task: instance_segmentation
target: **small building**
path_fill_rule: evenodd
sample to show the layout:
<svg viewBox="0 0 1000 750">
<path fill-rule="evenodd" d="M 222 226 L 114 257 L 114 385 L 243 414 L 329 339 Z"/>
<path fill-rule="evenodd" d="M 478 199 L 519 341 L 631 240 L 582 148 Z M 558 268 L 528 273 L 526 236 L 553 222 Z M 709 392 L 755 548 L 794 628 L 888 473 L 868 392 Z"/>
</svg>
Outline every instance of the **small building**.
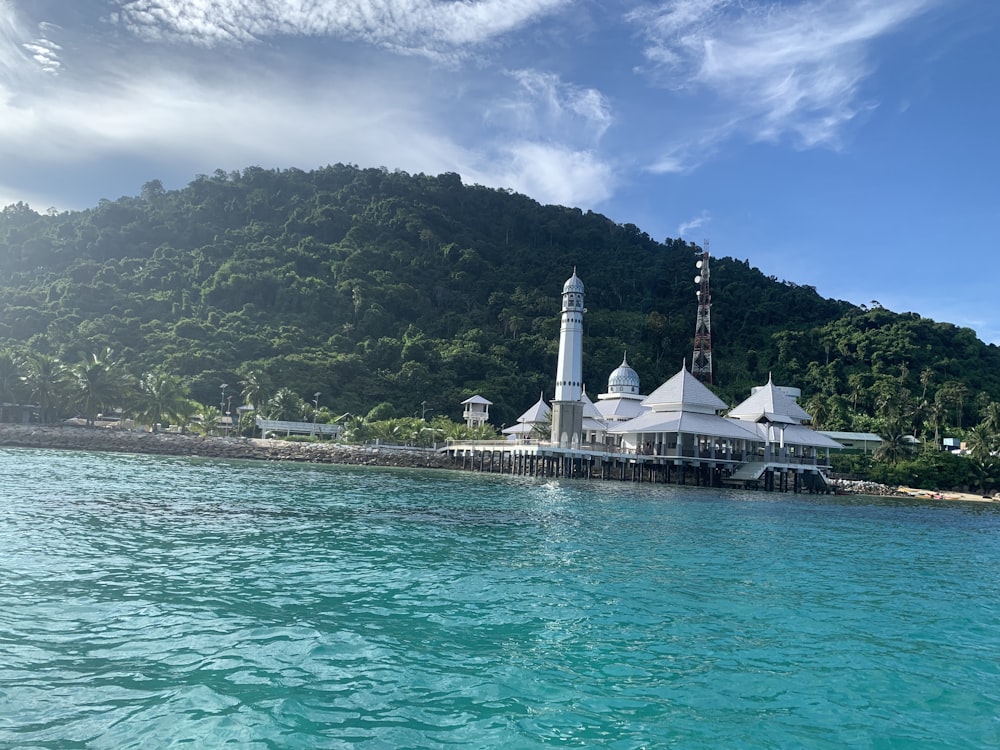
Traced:
<svg viewBox="0 0 1000 750">
<path fill-rule="evenodd" d="M 502 433 L 507 436 L 507 440 L 530 440 L 536 438 L 547 439 L 551 431 L 551 409 L 544 399 L 544 393 L 540 393 L 539 400 L 517 418 L 515 425 L 503 429 Z"/>
<path fill-rule="evenodd" d="M 848 452 L 861 453 L 867 455 L 872 454 L 880 447 L 882 440 L 880 436 L 874 433 L 866 432 L 836 431 L 817 431 L 821 434 L 833 439 L 843 446 L 844 450 Z"/>
<path fill-rule="evenodd" d="M 493 403 L 477 394 L 461 402 L 464 408 L 463 413 L 463 417 L 466 421 L 467 427 L 471 429 L 484 426 L 489 418 L 489 407 Z"/>
</svg>

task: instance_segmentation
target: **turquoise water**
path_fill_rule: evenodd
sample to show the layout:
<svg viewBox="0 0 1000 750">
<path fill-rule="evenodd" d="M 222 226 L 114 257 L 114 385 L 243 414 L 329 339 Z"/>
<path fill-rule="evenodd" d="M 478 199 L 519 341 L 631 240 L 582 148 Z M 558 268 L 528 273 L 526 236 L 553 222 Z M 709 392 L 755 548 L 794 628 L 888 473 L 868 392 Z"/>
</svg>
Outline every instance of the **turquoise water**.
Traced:
<svg viewBox="0 0 1000 750">
<path fill-rule="evenodd" d="M 994 748 L 1000 744 L 1000 507 L 994 505 L 781 495 L 614 483 L 550 482 L 465 474 L 0 449 L 0 748 L 209 748 L 666 747 L 689 748 Z"/>
</svg>

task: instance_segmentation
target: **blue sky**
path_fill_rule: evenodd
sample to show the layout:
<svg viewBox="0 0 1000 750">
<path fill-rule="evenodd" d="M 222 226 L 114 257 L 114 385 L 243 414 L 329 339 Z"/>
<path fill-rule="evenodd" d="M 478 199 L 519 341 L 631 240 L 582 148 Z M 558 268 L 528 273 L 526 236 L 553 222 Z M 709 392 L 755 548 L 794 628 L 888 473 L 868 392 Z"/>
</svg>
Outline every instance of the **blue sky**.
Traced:
<svg viewBox="0 0 1000 750">
<path fill-rule="evenodd" d="M 650 1 L 478 0 L 0 0 L 0 206 L 23 200 L 38 210 L 83 208 L 138 191 L 154 177 L 170 188 L 182 187 L 197 175 L 251 166 L 310 169 L 337 162 L 429 173 L 459 172 L 466 182 L 514 189 L 545 203 L 579 206 L 640 227 L 655 238 L 710 239 L 713 255 L 746 259 L 769 275 L 814 287 L 824 296 L 911 312 L 973 328 L 984 341 L 1000 344 L 998 224 L 1000 156 L 1000 2 L 993 0 L 670 0 Z"/>
</svg>

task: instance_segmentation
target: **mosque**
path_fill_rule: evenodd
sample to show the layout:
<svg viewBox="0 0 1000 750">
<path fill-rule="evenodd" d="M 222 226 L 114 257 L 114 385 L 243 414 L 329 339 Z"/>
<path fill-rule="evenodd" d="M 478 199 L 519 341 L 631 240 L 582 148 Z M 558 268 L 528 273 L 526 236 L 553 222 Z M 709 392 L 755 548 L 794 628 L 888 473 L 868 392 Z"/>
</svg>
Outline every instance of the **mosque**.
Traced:
<svg viewBox="0 0 1000 750">
<path fill-rule="evenodd" d="M 639 376 L 624 357 L 621 365 L 610 374 L 606 392 L 599 394 L 594 404 L 585 393 L 582 369 L 584 302 L 585 289 L 575 270 L 563 286 L 560 337 L 555 394 L 550 407 L 543 396 L 520 416 L 515 425 L 503 431 L 507 439 L 501 444 L 457 444 L 445 449 L 468 468 L 503 472 L 719 485 L 761 486 L 765 489 L 826 491 L 830 452 L 844 446 L 807 426 L 812 417 L 797 403 L 798 389 L 773 385 L 770 379 L 732 410 L 684 367 L 647 396 L 642 394 Z"/>
</svg>

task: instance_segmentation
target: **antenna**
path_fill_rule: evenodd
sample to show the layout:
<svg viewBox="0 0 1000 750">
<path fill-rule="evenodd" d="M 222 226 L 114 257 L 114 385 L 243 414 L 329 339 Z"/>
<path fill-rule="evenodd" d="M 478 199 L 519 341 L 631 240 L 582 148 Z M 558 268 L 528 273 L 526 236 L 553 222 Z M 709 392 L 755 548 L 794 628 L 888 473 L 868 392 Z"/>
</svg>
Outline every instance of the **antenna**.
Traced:
<svg viewBox="0 0 1000 750">
<path fill-rule="evenodd" d="M 695 265 L 698 273 L 693 280 L 698 287 L 696 294 L 698 301 L 694 347 L 691 369 L 691 373 L 700 381 L 709 384 L 713 383 L 712 347 L 711 332 L 711 306 L 709 257 L 709 241 L 707 238 L 704 242 L 704 249 Z"/>
</svg>

